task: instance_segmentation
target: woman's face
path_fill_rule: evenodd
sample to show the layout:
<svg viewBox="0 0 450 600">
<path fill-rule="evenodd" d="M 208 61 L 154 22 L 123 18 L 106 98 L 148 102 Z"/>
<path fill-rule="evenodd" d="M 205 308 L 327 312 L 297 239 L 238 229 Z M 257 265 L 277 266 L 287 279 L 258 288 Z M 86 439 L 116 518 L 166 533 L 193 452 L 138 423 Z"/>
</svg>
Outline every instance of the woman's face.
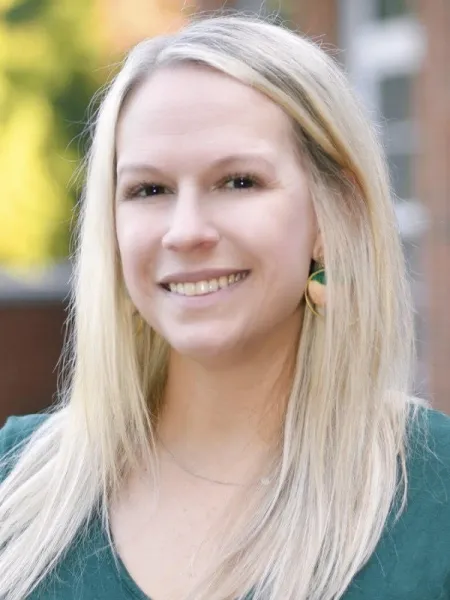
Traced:
<svg viewBox="0 0 450 600">
<path fill-rule="evenodd" d="M 159 70 L 133 93 L 122 113 L 117 132 L 117 175 L 116 208 L 117 237 L 126 286 L 133 302 L 145 320 L 178 352 L 200 360 L 232 353 L 246 353 L 261 346 L 269 336 L 279 337 L 282 331 L 289 337 L 298 332 L 301 316 L 301 302 L 317 237 L 316 221 L 308 191 L 306 176 L 295 151 L 290 121 L 280 108 L 260 93 L 225 75 L 205 67 L 186 65 Z"/>
</svg>

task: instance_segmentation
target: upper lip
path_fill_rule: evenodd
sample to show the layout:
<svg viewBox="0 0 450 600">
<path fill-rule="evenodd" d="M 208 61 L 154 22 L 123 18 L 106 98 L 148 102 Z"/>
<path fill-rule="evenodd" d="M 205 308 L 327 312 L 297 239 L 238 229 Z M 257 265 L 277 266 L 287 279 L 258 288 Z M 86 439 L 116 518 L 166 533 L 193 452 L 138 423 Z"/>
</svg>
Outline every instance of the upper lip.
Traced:
<svg viewBox="0 0 450 600">
<path fill-rule="evenodd" d="M 164 285 L 176 282 L 197 282 L 205 280 L 216 279 L 222 276 L 229 276 L 229 275 L 248 271 L 248 269 L 242 269 L 222 268 L 220 269 L 209 269 L 186 272 L 174 272 L 160 279 L 158 284 Z"/>
</svg>

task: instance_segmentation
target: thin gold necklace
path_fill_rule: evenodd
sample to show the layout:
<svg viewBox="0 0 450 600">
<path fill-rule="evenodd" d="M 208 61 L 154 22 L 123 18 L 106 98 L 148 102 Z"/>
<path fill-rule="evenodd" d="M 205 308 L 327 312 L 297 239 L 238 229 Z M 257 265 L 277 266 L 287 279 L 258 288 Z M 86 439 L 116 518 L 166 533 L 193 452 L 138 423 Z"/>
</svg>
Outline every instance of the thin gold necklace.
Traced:
<svg viewBox="0 0 450 600">
<path fill-rule="evenodd" d="M 243 487 L 248 487 L 260 485 L 263 486 L 267 486 L 271 483 L 272 479 L 269 477 L 262 477 L 257 481 L 249 484 L 225 481 L 221 480 L 214 479 L 197 473 L 186 467 L 173 453 L 166 445 L 158 434 L 156 436 L 162 447 L 165 451 L 171 458 L 176 465 L 183 471 L 195 478 L 212 483 L 224 486 Z"/>
</svg>

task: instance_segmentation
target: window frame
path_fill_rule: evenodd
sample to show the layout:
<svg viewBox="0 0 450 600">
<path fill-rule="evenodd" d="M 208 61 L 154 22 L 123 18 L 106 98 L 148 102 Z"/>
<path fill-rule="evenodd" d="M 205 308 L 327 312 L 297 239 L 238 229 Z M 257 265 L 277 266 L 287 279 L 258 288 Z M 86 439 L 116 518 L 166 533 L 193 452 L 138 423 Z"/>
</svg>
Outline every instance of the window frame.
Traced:
<svg viewBox="0 0 450 600">
<path fill-rule="evenodd" d="M 339 4 L 339 17 L 338 34 L 339 46 L 343 48 L 342 59 L 350 79 L 367 110 L 379 125 L 381 121 L 381 83 L 385 78 L 405 75 L 413 77 L 418 76 L 425 54 L 425 33 L 413 14 L 385 19 L 378 19 L 376 0 L 336 0 Z M 400 230 L 403 237 L 415 237 L 422 234 L 426 226 L 426 214 L 423 206 L 418 198 L 413 197 L 394 202 Z M 398 145 L 396 153 L 387 149 L 387 155 L 411 153 L 413 159 L 418 156 L 417 123 L 413 118 L 406 121 L 392 122 L 388 129 L 398 129 L 409 132 L 404 137 L 412 143 L 404 143 L 403 149 L 398 139 L 393 142 Z"/>
</svg>

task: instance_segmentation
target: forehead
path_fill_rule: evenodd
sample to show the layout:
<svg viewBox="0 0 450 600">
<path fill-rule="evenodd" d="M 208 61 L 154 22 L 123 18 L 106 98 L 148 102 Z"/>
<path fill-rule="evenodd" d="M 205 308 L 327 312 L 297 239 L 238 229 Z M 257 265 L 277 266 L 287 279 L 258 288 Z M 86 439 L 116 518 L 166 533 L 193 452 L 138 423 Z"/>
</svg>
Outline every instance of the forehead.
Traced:
<svg viewBox="0 0 450 600">
<path fill-rule="evenodd" d="M 118 162 L 125 154 L 127 159 L 142 158 L 143 152 L 153 161 L 155 152 L 160 157 L 184 155 L 207 157 L 218 154 L 247 150 L 267 151 L 276 154 L 293 149 L 291 122 L 283 110 L 257 90 L 213 69 L 194 65 L 178 65 L 160 69 L 134 91 L 124 107 L 118 123 L 117 140 Z"/>
</svg>

